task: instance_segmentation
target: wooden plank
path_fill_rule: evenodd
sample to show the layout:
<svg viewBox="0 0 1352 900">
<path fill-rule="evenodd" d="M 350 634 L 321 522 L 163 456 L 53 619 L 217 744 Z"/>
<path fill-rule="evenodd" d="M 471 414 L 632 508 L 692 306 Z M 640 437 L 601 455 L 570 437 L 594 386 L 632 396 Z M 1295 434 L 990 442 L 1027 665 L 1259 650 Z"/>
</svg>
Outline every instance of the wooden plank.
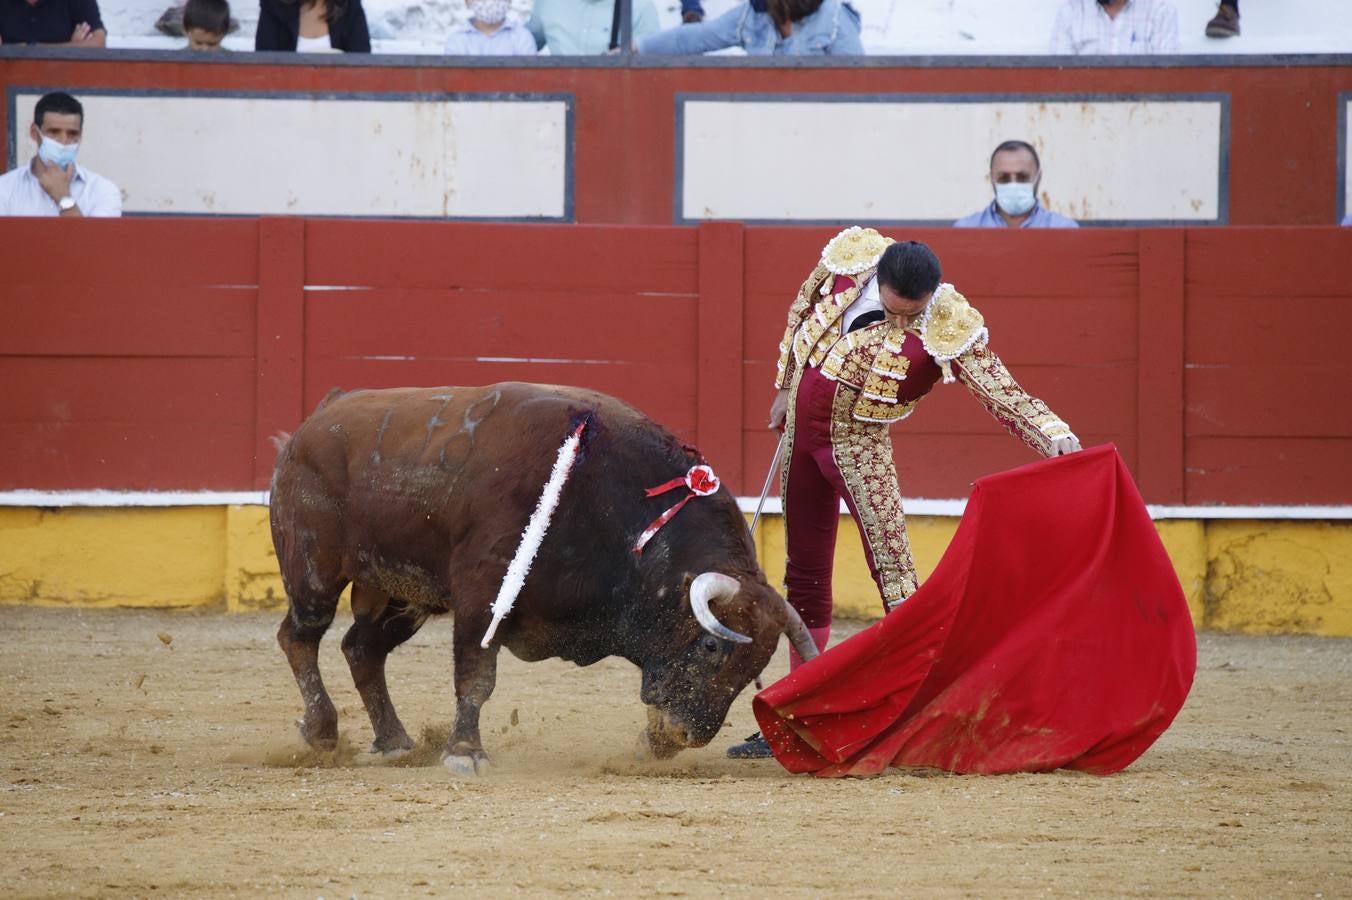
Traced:
<svg viewBox="0 0 1352 900">
<path fill-rule="evenodd" d="M 304 382 L 305 312 L 304 294 L 305 226 L 303 220 L 278 217 L 266 217 L 258 221 L 257 244 L 260 271 L 256 323 L 256 419 L 254 425 L 253 481 L 256 488 L 266 487 L 270 482 L 276 454 L 274 439 L 294 430 L 304 416 L 302 394 Z"/>
<path fill-rule="evenodd" d="M 0 231 L 0 246 L 4 246 L 5 265 L 0 268 L 0 290 L 25 285 L 61 291 L 74 286 L 140 285 L 162 289 L 166 286 L 253 286 L 257 285 L 256 227 L 253 221 L 203 218 L 143 218 L 63 220 L 53 219 L 10 220 Z M 59 282 L 54 282 L 54 273 L 59 273 Z"/>
<path fill-rule="evenodd" d="M 595 360 L 650 360 L 688 367 L 696 354 L 697 300 L 694 296 L 650 296 L 609 292 L 592 294 L 526 290 L 448 290 L 381 288 L 357 291 L 305 291 L 307 354 L 312 358 L 403 357 L 441 359 L 501 358 Z"/>
<path fill-rule="evenodd" d="M 967 435 L 913 434 L 907 432 L 903 424 L 892 432 L 902 495 L 939 499 L 967 497 L 975 479 L 1037 461 L 1042 458 L 1029 448 L 1005 434 Z M 1109 441 L 1107 436 L 1091 434 L 1081 435 L 1085 446 L 1095 446 Z M 1135 463 L 1128 454 L 1123 454 L 1130 468 Z"/>
<path fill-rule="evenodd" d="M 305 410 L 311 411 L 328 390 L 335 387 L 345 389 L 420 386 L 486 385 L 506 381 L 520 381 L 581 386 L 621 398 L 691 443 L 696 440 L 697 402 L 693 368 L 634 362 L 590 365 L 542 362 L 526 363 L 485 363 L 454 361 L 355 359 L 336 360 L 312 358 L 306 366 Z"/>
<path fill-rule="evenodd" d="M 1260 359 L 1301 365 L 1342 359 L 1346 355 L 1348 335 L 1352 333 L 1352 286 L 1339 296 L 1314 296 L 1301 293 L 1297 282 L 1278 298 L 1273 295 L 1239 296 L 1223 293 L 1221 285 L 1211 285 L 1208 289 L 1217 293 L 1189 293 L 1186 312 L 1186 348 L 1188 365 L 1197 366 L 1251 363 Z M 1352 265 L 1347 279 L 1352 283 Z"/>
<path fill-rule="evenodd" d="M 698 292 L 696 235 L 693 228 L 459 223 L 311 220 L 308 226 L 307 285 L 446 288 L 548 289 L 581 292 L 636 292 L 692 295 Z"/>
<path fill-rule="evenodd" d="M 1352 469 L 1346 462 L 1352 454 L 1352 441 L 1346 438 L 1254 437 L 1195 437 L 1188 440 L 1186 494 L 1190 504 L 1260 505 L 1277 504 L 1352 505 Z"/>
<path fill-rule="evenodd" d="M 146 287 L 112 281 L 102 284 L 23 285 L 4 288 L 5 326 L 0 332 L 0 355 L 110 356 L 221 356 L 252 357 L 254 350 L 254 309 L 257 291 L 251 287 L 226 287 L 158 285 Z"/>
<path fill-rule="evenodd" d="M 1137 395 L 1136 444 L 1139 467 L 1137 474 L 1139 490 L 1148 502 L 1171 504 L 1184 503 L 1184 427 L 1183 423 L 1184 383 L 1185 236 L 1189 233 L 1178 229 L 1150 229 L 1139 232 L 1140 275 L 1139 324 L 1137 330 Z"/>
<path fill-rule="evenodd" d="M 1294 297 L 1326 296 L 1346 298 L 1348 291 L 1349 263 L 1352 259 L 1352 231 L 1332 227 L 1308 228 L 1198 229 L 1189 232 L 1187 247 L 1188 296 L 1262 297 L 1277 307 L 1269 306 L 1267 318 L 1288 307 Z"/>
<path fill-rule="evenodd" d="M 991 345 L 1009 366 L 1064 364 L 1080 365 L 1135 364 L 1136 353 L 1136 298 L 1097 297 L 1063 298 L 1002 297 L 973 302 L 986 320 Z M 789 303 L 773 309 L 781 299 L 763 292 L 748 295 L 748 358 L 775 360 Z"/>
<path fill-rule="evenodd" d="M 0 422 L 14 425 L 116 423 L 135 427 L 179 423 L 187 425 L 241 425 L 253 421 L 252 360 L 222 358 L 0 357 L 0 382 L 15 388 L 0 392 Z"/>
<path fill-rule="evenodd" d="M 1186 379 L 1187 410 L 1185 423 L 1189 440 L 1199 437 L 1270 437 L 1319 438 L 1352 437 L 1352 405 L 1348 404 L 1349 368 L 1342 361 L 1313 366 L 1265 360 L 1249 365 L 1189 367 Z"/>
<path fill-rule="evenodd" d="M 72 490 L 77 489 L 144 490 L 244 490 L 250 482 L 252 423 L 162 421 L 161 422 L 95 421 L 0 422 L 0 489 Z"/>
<path fill-rule="evenodd" d="M 1085 299 L 1115 297 L 1134 299 L 1137 293 L 1136 242 L 1134 231 L 1108 230 L 994 232 L 982 229 L 883 229 L 883 234 L 928 243 L 942 262 L 944 280 L 953 283 L 980 308 L 982 299 L 990 296 Z M 748 285 L 777 298 L 784 309 L 815 265 L 822 247 L 839 229 L 756 228 L 748 232 L 746 274 Z"/>
<path fill-rule="evenodd" d="M 743 239 L 745 230 L 739 223 L 704 223 L 699 228 L 699 261 L 698 344 L 696 364 L 697 405 L 697 443 L 708 459 L 722 459 L 718 473 L 732 491 L 743 490 L 741 440 L 742 436 L 743 258 Z M 647 328 L 660 333 L 666 331 L 666 323 L 647 321 Z"/>
<path fill-rule="evenodd" d="M 1077 432 L 1110 433 L 1135 439 L 1136 387 L 1134 369 L 1129 367 L 1043 367 L 1025 366 L 1013 370 L 1013 375 L 1027 392 L 1041 399 Z M 1002 429 L 979 402 L 959 383 L 944 385 L 941 381 L 917 407 L 913 415 L 905 421 L 911 428 L 928 432 L 959 434 L 1002 433 Z"/>
</svg>

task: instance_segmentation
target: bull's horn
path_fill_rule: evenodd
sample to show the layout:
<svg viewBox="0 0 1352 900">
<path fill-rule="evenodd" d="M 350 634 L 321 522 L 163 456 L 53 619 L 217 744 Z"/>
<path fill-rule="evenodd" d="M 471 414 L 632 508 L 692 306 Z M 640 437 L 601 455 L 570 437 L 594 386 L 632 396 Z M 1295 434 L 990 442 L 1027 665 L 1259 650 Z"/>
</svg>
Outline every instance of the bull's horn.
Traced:
<svg viewBox="0 0 1352 900">
<path fill-rule="evenodd" d="M 819 653 L 816 644 L 797 611 L 786 600 L 783 601 L 786 614 L 786 621 L 784 632 L 801 658 L 806 661 L 816 657 Z"/>
<path fill-rule="evenodd" d="M 717 600 L 730 599 L 740 590 L 740 583 L 732 577 L 717 572 L 705 572 L 695 578 L 690 587 L 690 599 L 692 610 L 698 622 L 705 631 L 717 637 L 738 643 L 749 643 L 752 639 L 728 628 L 722 624 L 710 608 L 710 602 Z"/>
</svg>

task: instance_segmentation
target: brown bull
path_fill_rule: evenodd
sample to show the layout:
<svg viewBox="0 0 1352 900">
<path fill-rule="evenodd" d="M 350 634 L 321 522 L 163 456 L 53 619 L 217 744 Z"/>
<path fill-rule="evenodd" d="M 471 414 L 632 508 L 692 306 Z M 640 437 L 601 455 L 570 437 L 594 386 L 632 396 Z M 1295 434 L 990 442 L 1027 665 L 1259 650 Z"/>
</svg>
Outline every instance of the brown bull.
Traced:
<svg viewBox="0 0 1352 900">
<path fill-rule="evenodd" d="M 282 449 L 270 492 L 272 532 L 290 607 L 277 635 L 299 685 L 305 709 L 300 732 L 311 745 L 331 748 L 337 740 L 337 714 L 320 677 L 317 647 L 349 582 L 355 621 L 341 645 L 375 732 L 373 751 L 398 754 L 414 746 L 391 703 L 385 679 L 385 659 L 433 614 L 454 613 L 453 647 L 456 719 L 444 759 L 452 772 L 483 772 L 487 764 L 479 733 L 479 710 L 492 694 L 500 645 L 528 662 L 557 656 L 585 666 L 611 655 L 627 658 L 643 671 L 641 696 L 650 713 L 645 745 L 658 757 L 707 743 L 719 729 L 734 698 L 765 667 L 783 632 L 806 657 L 816 653 L 800 619 L 764 579 L 743 517 L 726 489 L 692 501 L 637 555 L 631 551 L 639 533 L 672 502 L 672 495 L 647 498 L 644 490 L 684 474 L 699 459 L 668 432 L 613 397 L 575 388 L 508 383 L 485 387 L 358 391 L 325 400 Z M 515 605 L 487 650 L 480 647 L 499 586 L 565 437 L 585 419 L 581 448 L 546 536 Z"/>
</svg>

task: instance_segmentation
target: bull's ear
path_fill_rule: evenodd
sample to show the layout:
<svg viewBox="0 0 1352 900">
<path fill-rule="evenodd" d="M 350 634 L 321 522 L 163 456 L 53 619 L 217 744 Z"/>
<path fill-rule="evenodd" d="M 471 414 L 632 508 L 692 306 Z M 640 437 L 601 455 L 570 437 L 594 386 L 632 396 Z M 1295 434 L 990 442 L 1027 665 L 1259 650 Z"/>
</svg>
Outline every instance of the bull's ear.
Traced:
<svg viewBox="0 0 1352 900">
<path fill-rule="evenodd" d="M 682 581 L 681 596 L 680 604 L 683 611 L 688 611 L 690 608 L 690 589 L 695 577 L 692 573 L 688 572 L 684 574 Z"/>
</svg>

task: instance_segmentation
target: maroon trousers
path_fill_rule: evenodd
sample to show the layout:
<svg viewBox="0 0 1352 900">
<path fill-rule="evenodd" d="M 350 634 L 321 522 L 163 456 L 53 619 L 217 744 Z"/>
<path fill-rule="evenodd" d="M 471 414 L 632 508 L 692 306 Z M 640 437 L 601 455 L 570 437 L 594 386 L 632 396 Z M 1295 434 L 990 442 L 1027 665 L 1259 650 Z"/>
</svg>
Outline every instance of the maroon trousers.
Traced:
<svg viewBox="0 0 1352 900">
<path fill-rule="evenodd" d="M 907 538 L 887 425 L 855 422 L 849 415 L 856 395 L 853 389 L 826 378 L 817 369 L 806 366 L 795 376 L 787 425 L 787 448 L 781 469 L 781 496 L 783 501 L 788 559 L 785 580 L 788 600 L 810 629 L 830 628 L 833 602 L 831 586 L 840 501 L 843 497 L 860 531 L 869 568 L 887 609 L 915 591 L 916 579 Z"/>
</svg>

